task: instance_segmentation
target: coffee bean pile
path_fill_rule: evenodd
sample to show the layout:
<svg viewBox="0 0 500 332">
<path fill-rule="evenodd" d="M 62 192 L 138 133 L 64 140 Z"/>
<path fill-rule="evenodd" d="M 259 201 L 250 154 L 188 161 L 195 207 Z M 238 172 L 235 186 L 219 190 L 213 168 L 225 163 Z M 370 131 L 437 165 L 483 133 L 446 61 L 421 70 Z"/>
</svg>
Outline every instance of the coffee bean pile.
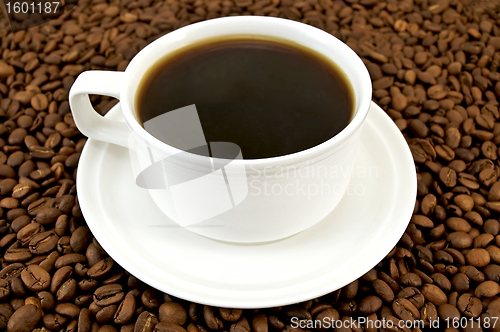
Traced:
<svg viewBox="0 0 500 332">
<path fill-rule="evenodd" d="M 187 332 L 229 331 L 234 332 L 301 331 L 292 326 L 292 318 L 309 321 L 328 319 L 347 320 L 361 317 L 395 322 L 395 328 L 354 325 L 336 331 L 425 331 L 434 320 L 441 318 L 440 330 L 445 330 L 445 319 L 451 323 L 447 331 L 500 331 L 500 322 L 493 324 L 500 315 L 500 168 L 499 160 L 500 126 L 498 104 L 500 96 L 500 5 L 499 1 L 436 0 L 208 0 L 122 1 L 80 0 L 76 9 L 44 25 L 13 34 L 4 18 L 0 24 L 0 329 L 12 332 L 44 331 L 101 332 Z M 373 80 L 373 98 L 394 121 L 407 140 L 414 158 L 418 174 L 418 195 L 412 219 L 398 244 L 385 259 L 362 277 L 341 289 L 316 299 L 288 306 L 250 310 L 218 308 L 187 302 L 160 292 L 139 281 L 112 260 L 93 237 L 80 211 L 75 184 L 78 161 L 86 140 L 77 130 L 69 109 L 68 92 L 78 74 L 86 70 L 124 70 L 137 52 L 159 36 L 188 24 L 216 17 L 248 14 L 274 16 L 297 20 L 320 28 L 343 40 L 363 58 Z M 92 101 L 102 115 L 116 103 L 112 98 L 93 96 Z M 426 325 L 419 328 L 396 327 L 399 321 L 422 320 Z"/>
</svg>

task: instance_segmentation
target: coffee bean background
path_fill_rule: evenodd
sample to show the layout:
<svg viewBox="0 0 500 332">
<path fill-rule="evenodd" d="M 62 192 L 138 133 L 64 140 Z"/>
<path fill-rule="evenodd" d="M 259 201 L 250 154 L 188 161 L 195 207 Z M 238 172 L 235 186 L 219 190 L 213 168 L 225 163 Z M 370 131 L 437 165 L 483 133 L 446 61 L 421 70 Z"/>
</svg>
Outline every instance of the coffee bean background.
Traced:
<svg viewBox="0 0 500 332">
<path fill-rule="evenodd" d="M 44 331 L 87 332 L 127 332 L 292 331 L 291 319 L 346 319 L 361 317 L 391 320 L 474 318 L 485 322 L 491 317 L 500 317 L 500 165 L 499 161 L 500 127 L 498 103 L 500 96 L 500 2 L 463 0 L 232 0 L 100 1 L 80 0 L 77 7 L 66 15 L 41 26 L 13 33 L 4 17 L 0 22 L 0 328 L 12 332 Z M 138 51 L 161 35 L 194 22 L 228 15 L 267 15 L 297 20 L 323 29 L 344 41 L 362 57 L 373 79 L 373 98 L 390 116 L 406 138 L 414 158 L 418 175 L 418 192 L 413 217 L 397 246 L 376 266 L 364 276 L 339 290 L 305 302 L 281 307 L 245 310 L 212 307 L 188 302 L 158 291 L 139 281 L 111 259 L 91 234 L 80 211 L 75 183 L 78 161 L 86 140 L 76 129 L 68 104 L 68 92 L 78 74 L 85 70 L 123 70 Z M 93 95 L 92 100 L 98 112 L 106 113 L 117 101 Z M 377 331 L 361 326 L 337 331 Z M 449 331 L 482 331 L 470 325 Z M 427 329 L 394 328 L 379 331 L 418 331 Z M 500 321 L 495 328 L 483 327 L 483 331 L 500 331 Z"/>
</svg>

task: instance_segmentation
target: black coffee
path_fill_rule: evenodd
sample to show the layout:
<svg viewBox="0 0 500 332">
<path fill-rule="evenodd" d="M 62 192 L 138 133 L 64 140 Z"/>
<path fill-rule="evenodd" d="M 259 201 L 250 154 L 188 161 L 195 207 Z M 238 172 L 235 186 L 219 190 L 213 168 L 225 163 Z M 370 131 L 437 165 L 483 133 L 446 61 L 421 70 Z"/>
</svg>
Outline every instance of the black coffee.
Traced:
<svg viewBox="0 0 500 332">
<path fill-rule="evenodd" d="M 168 56 L 150 69 L 140 83 L 136 101 L 139 119 L 143 125 L 149 121 L 145 128 L 160 140 L 178 147 L 175 143 L 170 142 L 161 122 L 153 119 L 166 112 L 194 104 L 197 110 L 206 142 L 229 142 L 237 144 L 240 148 L 244 159 L 267 158 L 285 155 L 311 148 L 331 138 L 345 128 L 353 116 L 354 108 L 354 94 L 351 86 L 344 74 L 330 60 L 313 50 L 280 40 L 264 40 L 241 37 L 237 39 L 215 40 L 191 46 Z"/>
</svg>

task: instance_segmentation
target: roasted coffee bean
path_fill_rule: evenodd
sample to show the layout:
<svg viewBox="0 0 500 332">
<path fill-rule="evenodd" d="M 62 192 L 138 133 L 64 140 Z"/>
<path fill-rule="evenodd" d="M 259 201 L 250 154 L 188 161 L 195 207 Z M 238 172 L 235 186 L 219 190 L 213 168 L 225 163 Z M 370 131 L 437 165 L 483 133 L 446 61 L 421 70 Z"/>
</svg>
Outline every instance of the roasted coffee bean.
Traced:
<svg viewBox="0 0 500 332">
<path fill-rule="evenodd" d="M 399 282 L 404 285 L 411 286 L 419 286 L 423 283 L 422 282 L 419 276 L 413 273 L 405 273 L 399 278 Z"/>
<path fill-rule="evenodd" d="M 458 174 L 458 178 L 457 179 L 458 183 L 470 189 L 475 190 L 479 189 L 479 185 L 480 186 L 476 177 L 470 174 L 462 172 Z"/>
<path fill-rule="evenodd" d="M 31 98 L 31 106 L 37 111 L 41 111 L 45 110 L 48 106 L 48 100 L 46 96 L 46 95 L 40 93 L 35 95 Z"/>
<path fill-rule="evenodd" d="M 21 276 L 22 280 L 28 289 L 35 292 L 42 291 L 49 288 L 51 277 L 49 273 L 38 265 L 29 265 L 26 269 L 22 271 Z"/>
<path fill-rule="evenodd" d="M 455 171 L 454 170 L 447 167 L 443 167 L 439 172 L 439 177 L 441 181 L 445 186 L 449 187 L 453 187 L 456 185 L 457 181 L 457 176 Z"/>
<path fill-rule="evenodd" d="M 61 215 L 61 216 L 57 218 L 54 228 L 55 233 L 59 236 L 63 236 L 65 233 L 67 229 L 68 223 L 68 217 L 65 215 Z"/>
<path fill-rule="evenodd" d="M 459 271 L 465 274 L 471 280 L 475 282 L 480 283 L 484 281 L 485 277 L 483 273 L 479 271 L 476 267 L 470 265 L 466 265 L 461 267 L 460 267 Z"/>
<path fill-rule="evenodd" d="M 173 302 L 162 304 L 159 308 L 159 315 L 158 317 L 161 322 L 166 322 L 176 324 L 181 326 L 185 324 L 187 320 L 187 312 L 185 308 L 181 304 Z M 240 318 L 241 314 L 241 310 L 221 309 L 219 311 L 221 316 L 224 320 L 232 322 L 236 321 Z"/>
<path fill-rule="evenodd" d="M 59 237 L 52 231 L 46 231 L 48 232 L 38 233 L 32 238 L 29 243 L 29 249 L 31 253 L 39 255 L 47 253 L 51 251 L 56 247 Z"/>
<path fill-rule="evenodd" d="M 493 245 L 489 245 L 486 247 L 486 251 L 489 253 L 491 261 L 496 263 L 500 263 L 500 248 L 497 246 Z"/>
<path fill-rule="evenodd" d="M 0 271 L 0 280 L 3 280 L 10 281 L 13 279 L 20 277 L 21 272 L 23 271 L 25 267 L 24 264 L 20 263 L 16 263 L 8 265 L 1 270 Z"/>
<path fill-rule="evenodd" d="M 32 304 L 28 304 L 21 307 L 14 312 L 8 321 L 7 328 L 8 332 L 21 332 L 30 331 L 34 329 L 42 317 L 42 310 Z"/>
<path fill-rule="evenodd" d="M 439 317 L 443 320 L 451 321 L 460 319 L 460 313 L 456 306 L 446 303 L 441 305 L 438 308 Z"/>
<path fill-rule="evenodd" d="M 378 311 L 382 305 L 382 300 L 377 296 L 371 295 L 366 297 L 360 302 L 359 307 L 359 312 L 362 314 L 369 314 L 374 313 Z"/>
<path fill-rule="evenodd" d="M 185 308 L 179 304 L 175 303 L 170 304 L 165 308 L 163 308 L 164 313 L 163 317 L 167 316 L 171 318 L 162 319 L 162 307 L 168 303 L 166 303 L 160 307 L 160 321 L 171 321 L 172 323 L 176 323 L 180 325 L 184 325 L 186 321 L 187 317 Z M 238 321 L 242 314 L 242 310 L 240 309 L 219 308 L 219 313 L 222 319 L 229 322 L 234 322 Z M 182 317 L 186 316 L 186 318 Z"/>
<path fill-rule="evenodd" d="M 6 329 L 7 329 L 8 322 L 11 317 L 13 313 L 13 309 L 12 306 L 5 304 L 4 306 L 0 306 L 0 328 L 5 330 Z"/>
<path fill-rule="evenodd" d="M 57 219 L 62 213 L 59 209 L 55 208 L 44 208 L 37 211 L 35 219 L 39 224 L 45 225 L 49 225 L 55 222 Z"/>
<path fill-rule="evenodd" d="M 5 262 L 11 263 L 16 262 L 25 262 L 31 259 L 32 255 L 28 248 L 10 248 L 5 251 L 4 258 Z"/>
<path fill-rule="evenodd" d="M 135 312 L 136 306 L 136 301 L 134 296 L 130 294 L 127 294 L 122 302 L 121 302 L 116 311 L 113 318 L 115 323 L 120 325 L 128 323 L 132 318 Z M 169 320 L 165 318 L 165 310 L 160 307 L 159 312 L 159 316 L 161 321 L 167 322 Z M 167 305 L 165 302 L 162 306 Z M 187 320 L 184 320 L 184 324 L 185 322 Z M 179 325 L 184 325 L 183 323 Z"/>
<path fill-rule="evenodd" d="M 59 256 L 58 252 L 54 251 L 53 250 L 41 263 L 40 261 L 39 266 L 43 268 L 47 271 L 50 272 L 53 268 L 55 264 L 55 263 L 59 257 Z"/>
<path fill-rule="evenodd" d="M 468 248 L 472 245 L 473 241 L 473 240 L 469 234 L 465 232 L 453 232 L 448 235 L 447 240 L 449 241 L 453 248 L 459 249 L 463 249 Z"/>
<path fill-rule="evenodd" d="M 65 317 L 58 314 L 45 314 L 43 317 L 43 322 L 47 329 L 52 330 L 60 330 L 65 326 L 68 321 L 69 320 Z"/>
<path fill-rule="evenodd" d="M 453 217 L 448 219 L 445 221 L 447 227 L 454 231 L 468 232 L 472 229 L 470 225 L 465 219 L 456 217 Z"/>
<path fill-rule="evenodd" d="M 335 321 L 340 319 L 340 316 L 338 311 L 337 310 L 330 307 L 323 310 L 318 313 L 315 318 L 316 320 L 325 321 Z M 278 321 L 275 321 L 275 316 L 269 316 L 269 321 L 271 325 L 275 328 L 282 328 L 282 323 Z M 327 326 L 323 326 L 319 328 L 321 329 L 319 330 L 327 330 Z"/>
<path fill-rule="evenodd" d="M 482 311 L 483 307 L 481 301 L 477 298 L 468 293 L 465 293 L 460 296 L 457 301 L 457 307 L 463 315 L 469 318 L 475 318 L 479 317 Z"/>
<path fill-rule="evenodd" d="M 14 170 L 11 166 L 3 164 L 1 164 L 0 167 L 0 176 L 5 177 L 14 178 L 16 174 Z"/>
<path fill-rule="evenodd" d="M 41 308 L 46 311 L 52 310 L 54 308 L 55 304 L 55 300 L 53 295 L 52 294 L 52 293 L 46 291 L 42 291 L 37 294 L 37 295 L 40 301 Z"/>
<path fill-rule="evenodd" d="M 30 150 L 30 154 L 33 158 L 38 159 L 48 159 L 52 158 L 55 154 L 55 153 L 52 149 L 43 147 L 41 146 L 32 146 L 28 149 Z"/>
<path fill-rule="evenodd" d="M 283 329 L 285 325 L 275 316 L 274 315 L 270 315 L 268 318 L 269 324 L 274 328 L 279 330 Z M 328 312 L 321 316 L 318 315 L 318 317 L 329 317 L 325 319 L 331 319 L 335 320 L 339 319 L 340 315 L 339 317 L 338 311 L 335 317 L 332 312 Z M 231 329 L 233 329 L 232 326 L 234 325 L 231 325 Z M 237 326 L 235 323 L 234 326 Z M 333 309 L 334 310 L 336 311 L 337 310 Z M 189 330 L 189 325 L 188 328 Z"/>
<path fill-rule="evenodd" d="M 430 301 L 432 303 L 437 306 L 441 305 L 442 304 L 447 303 L 447 299 L 448 300 L 446 295 L 440 288 L 435 285 L 431 284 L 426 284 L 422 286 L 422 293 L 426 300 Z"/>
<path fill-rule="evenodd" d="M 70 253 L 59 257 L 56 261 L 54 266 L 58 269 L 64 266 L 70 265 L 78 263 L 85 262 L 86 258 L 84 255 L 75 253 Z"/>
<path fill-rule="evenodd" d="M 28 133 L 26 129 L 22 128 L 15 128 L 10 134 L 8 138 L 8 143 L 11 145 L 20 145 L 23 141 L 25 137 Z"/>
<path fill-rule="evenodd" d="M 255 315 L 252 321 L 252 327 L 253 331 L 260 332 L 267 332 L 268 330 L 268 320 L 266 315 L 264 314 L 258 314 L 256 315 Z"/>
<path fill-rule="evenodd" d="M 475 267 L 483 267 L 487 265 L 490 261 L 490 257 L 489 253 L 485 249 L 479 248 L 474 248 L 469 251 L 466 255 L 467 262 L 471 265 Z"/>
<path fill-rule="evenodd" d="M 135 322 L 134 332 L 153 332 L 156 325 L 159 322 L 157 317 L 153 314 L 147 311 L 143 311 L 138 317 L 136 323 Z"/>
<path fill-rule="evenodd" d="M 72 276 L 73 268 L 70 266 L 63 266 L 54 273 L 51 281 L 50 290 L 53 293 L 57 292 L 57 291 L 62 284 L 63 283 L 70 278 L 71 274 Z"/>
<path fill-rule="evenodd" d="M 421 138 L 425 138 L 429 132 L 429 128 L 425 125 L 425 123 L 418 119 L 414 119 L 409 122 L 409 129 L 416 135 Z"/>
<path fill-rule="evenodd" d="M 58 241 L 56 247 L 57 251 L 61 254 L 64 255 L 72 253 L 72 250 L 70 246 L 70 237 L 68 236 L 62 236 Z"/>
<path fill-rule="evenodd" d="M 392 302 L 394 299 L 394 293 L 387 283 L 380 279 L 377 279 L 372 282 L 372 285 L 375 291 L 384 301 L 388 302 Z"/>
<path fill-rule="evenodd" d="M 27 225 L 21 229 L 19 231 L 17 234 L 17 238 L 23 246 L 30 243 L 31 240 L 38 234 L 43 232 L 44 231 L 44 227 L 38 223 L 35 222 Z"/>
<path fill-rule="evenodd" d="M 490 234 L 484 233 L 485 234 L 481 234 L 474 238 L 474 246 L 475 248 L 484 247 L 488 246 L 488 245 L 494 238 L 494 236 Z"/>
<path fill-rule="evenodd" d="M 93 298 L 92 294 L 88 294 L 84 295 L 80 295 L 75 298 L 74 303 L 79 307 L 83 307 L 87 306 L 92 302 Z"/>
<path fill-rule="evenodd" d="M 55 311 L 59 314 L 69 318 L 74 319 L 78 317 L 80 311 L 79 307 L 71 303 L 60 303 L 55 307 Z"/>
<path fill-rule="evenodd" d="M 455 157 L 455 151 L 454 151 L 449 147 L 445 145 L 439 145 L 435 147 L 436 153 L 439 157 L 447 161 L 452 161 Z"/>
<path fill-rule="evenodd" d="M 90 332 L 91 330 L 91 324 L 92 326 L 91 320 L 92 318 L 89 309 L 85 308 L 83 308 L 82 310 L 81 308 L 78 318 L 78 331 L 86 332 Z"/>
<path fill-rule="evenodd" d="M 82 280 L 78 282 L 78 285 L 79 289 L 85 292 L 86 291 L 92 290 L 96 288 L 99 283 L 98 280 L 94 279 L 82 279 Z"/>
<path fill-rule="evenodd" d="M 4 279 L 0 279 L 0 300 L 3 300 L 9 297 L 10 293 L 10 288 L 9 283 L 8 281 Z"/>
<path fill-rule="evenodd" d="M 66 331 L 68 332 L 72 331 L 70 332 L 76 331 L 78 326 L 77 325 L 77 321 L 75 320 L 71 320 L 73 321 L 70 321 L 67 325 L 64 330 L 66 332 Z"/>
<path fill-rule="evenodd" d="M 470 281 L 468 277 L 463 273 L 458 273 L 453 276 L 453 277 L 451 281 L 452 285 L 455 290 L 459 292 L 463 292 L 468 290 L 470 286 Z"/>
<path fill-rule="evenodd" d="M 403 320 L 412 320 L 419 319 L 420 317 L 420 313 L 418 309 L 408 300 L 403 298 L 398 298 L 400 299 L 396 299 L 392 304 L 392 307 L 393 311 L 397 317 Z"/>
<path fill-rule="evenodd" d="M 186 332 L 186 328 L 185 330 L 182 326 L 176 324 L 165 322 L 160 322 L 155 325 L 155 327 L 154 331 L 157 332 Z M 258 324 L 256 328 L 255 326 L 255 331 L 263 331 Z"/>
<path fill-rule="evenodd" d="M 95 264 L 88 270 L 87 275 L 92 278 L 102 278 L 108 276 L 114 264 L 114 261 L 109 257 L 100 261 Z"/>
<path fill-rule="evenodd" d="M 434 226 L 434 222 L 433 224 L 432 220 L 425 216 L 421 215 L 414 215 L 411 220 L 411 222 L 412 222 L 419 226 L 429 228 L 433 228 Z"/>
<path fill-rule="evenodd" d="M 57 204 L 56 202 L 56 207 L 64 213 L 69 214 L 72 210 L 74 206 L 75 202 L 75 200 L 73 196 L 69 195 L 64 195 L 57 199 L 56 198 Z M 58 217 L 58 219 L 64 216 L 65 215 Z"/>
<path fill-rule="evenodd" d="M 475 291 L 476 298 L 477 297 L 492 297 L 500 293 L 500 285 L 496 282 L 489 280 L 485 281 L 478 285 Z"/>
<path fill-rule="evenodd" d="M 9 193 L 14 189 L 17 184 L 17 181 L 14 179 L 9 178 L 1 180 L 0 181 L 0 193 L 1 195 L 5 195 Z"/>
<path fill-rule="evenodd" d="M 110 325 L 104 325 L 100 327 L 99 326 L 98 332 L 118 332 L 118 331 L 114 326 Z"/>
<path fill-rule="evenodd" d="M 134 330 L 134 323 L 131 323 L 121 326 L 120 332 L 133 332 Z M 198 328 L 193 324 L 193 325 L 198 331 Z"/>
<path fill-rule="evenodd" d="M 108 322 L 113 319 L 113 317 L 118 307 L 117 305 L 109 305 L 104 307 L 96 313 L 96 319 L 98 323 L 104 324 Z"/>
<path fill-rule="evenodd" d="M 106 306 L 112 304 L 118 303 L 125 297 L 122 286 L 118 284 L 109 284 L 111 285 L 106 285 L 99 288 L 94 292 L 94 301 L 97 305 L 102 306 Z"/>
<path fill-rule="evenodd" d="M 5 249 L 3 248 L 8 248 L 16 243 L 16 234 L 12 233 L 8 234 L 7 234 L 1 238 L 0 243 L 0 248 Z"/>
<path fill-rule="evenodd" d="M 70 278 L 64 282 L 59 288 L 56 293 L 56 297 L 59 302 L 63 302 L 71 300 L 75 295 L 76 294 L 77 286 L 75 279 L 71 278 Z"/>
<path fill-rule="evenodd" d="M 223 329 L 224 325 L 223 321 L 216 316 L 215 315 L 212 307 L 208 306 L 204 306 L 203 309 L 203 316 L 206 323 L 209 328 L 213 330 L 219 330 Z"/>
<path fill-rule="evenodd" d="M 161 304 L 158 293 L 151 289 L 148 289 L 142 293 L 141 298 L 141 302 L 146 309 L 153 309 L 158 308 Z"/>
<path fill-rule="evenodd" d="M 79 252 L 85 250 L 88 245 L 91 239 L 91 234 L 89 229 L 85 226 L 81 226 L 74 231 L 71 236 L 70 243 L 71 249 L 72 247 L 73 252 Z"/>
<path fill-rule="evenodd" d="M 290 318 L 296 317 L 303 320 L 308 320 L 312 319 L 312 316 L 310 312 L 305 308 L 303 307 L 293 306 L 288 309 L 284 310 L 283 315 L 284 313 L 285 317 Z"/>
<path fill-rule="evenodd" d="M 486 266 L 483 271 L 487 279 L 495 281 L 500 281 L 500 265 L 493 264 L 489 264 L 491 265 Z"/>
<path fill-rule="evenodd" d="M 427 194 L 422 200 L 422 202 L 420 208 L 423 214 L 427 216 L 428 216 L 433 213 L 435 208 L 437 204 L 437 200 L 435 195 L 431 194 Z M 431 225 L 427 221 L 426 225 Z"/>
<path fill-rule="evenodd" d="M 27 184 L 19 184 L 15 186 L 12 191 L 12 197 L 16 198 L 17 199 L 21 199 L 30 194 L 31 194 L 32 189 L 31 185 Z"/>
<path fill-rule="evenodd" d="M 424 305 L 420 310 L 420 317 L 423 322 L 425 327 L 429 327 L 439 318 L 438 313 L 438 311 L 435 305 L 429 302 L 428 302 L 424 304 Z"/>
<path fill-rule="evenodd" d="M 26 295 L 26 289 L 24 285 L 24 284 L 20 278 L 15 278 L 10 281 L 10 285 L 12 293 L 13 294 L 19 297 L 22 297 Z"/>
<path fill-rule="evenodd" d="M 354 298 L 356 296 L 358 289 L 359 284 L 358 280 L 355 280 L 344 287 L 343 292 L 344 290 L 344 297 L 349 300 Z"/>
<path fill-rule="evenodd" d="M 189 317 L 192 321 L 196 323 L 199 319 L 200 318 L 199 313 L 199 309 L 197 304 L 195 303 L 191 303 L 189 307 L 188 312 Z"/>
<path fill-rule="evenodd" d="M 85 277 L 87 276 L 88 268 L 87 266 L 81 263 L 77 263 L 76 265 L 75 263 L 75 267 L 74 269 L 76 274 L 81 277 Z M 106 284 L 107 282 L 109 280 L 106 280 Z"/>
</svg>

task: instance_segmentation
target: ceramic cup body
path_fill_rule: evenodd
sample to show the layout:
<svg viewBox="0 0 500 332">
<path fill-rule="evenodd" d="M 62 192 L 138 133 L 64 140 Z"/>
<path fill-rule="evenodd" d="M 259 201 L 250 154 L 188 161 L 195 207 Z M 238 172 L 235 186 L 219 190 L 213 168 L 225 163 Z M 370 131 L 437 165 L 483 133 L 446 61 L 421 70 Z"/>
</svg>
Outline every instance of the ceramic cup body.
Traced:
<svg viewBox="0 0 500 332">
<path fill-rule="evenodd" d="M 231 199 L 231 208 L 222 207 L 202 220 L 187 225 L 179 218 L 180 208 L 189 211 L 201 211 L 197 216 L 204 214 L 212 203 L 203 205 L 204 197 L 198 197 L 198 205 L 179 207 L 185 200 L 173 197 L 175 193 L 170 189 L 147 189 L 157 206 L 170 218 L 190 230 L 204 236 L 218 240 L 245 243 L 265 242 L 285 238 L 313 226 L 333 210 L 348 189 L 360 131 L 369 109 L 372 89 L 369 74 L 361 59 L 346 45 L 328 33 L 313 27 L 289 20 L 269 17 L 241 16 L 215 19 L 190 25 L 169 33 L 150 44 L 138 53 L 124 72 L 108 72 L 94 71 L 81 73 L 70 91 L 70 104 L 78 129 L 91 138 L 121 145 L 134 151 L 133 146 L 148 146 L 157 159 L 179 154 L 181 151 L 156 139 L 143 128 L 138 120 L 135 108 L 138 87 L 147 70 L 170 52 L 205 39 L 229 35 L 248 35 L 263 36 L 285 39 L 315 50 L 332 60 L 344 72 L 352 87 L 355 98 L 355 110 L 351 121 L 342 131 L 332 138 L 312 148 L 284 156 L 260 159 L 236 159 L 225 165 L 225 177 Z M 112 121 L 97 114 L 92 108 L 87 95 L 92 93 L 111 96 L 119 98 L 126 123 Z M 205 172 L 206 166 L 200 157 L 188 154 L 176 161 L 183 170 Z M 131 153 L 132 163 L 143 170 L 151 160 L 143 150 Z M 196 191 L 188 186 L 183 188 L 183 194 L 196 196 Z M 217 185 L 218 178 L 207 179 L 204 186 Z"/>
</svg>

